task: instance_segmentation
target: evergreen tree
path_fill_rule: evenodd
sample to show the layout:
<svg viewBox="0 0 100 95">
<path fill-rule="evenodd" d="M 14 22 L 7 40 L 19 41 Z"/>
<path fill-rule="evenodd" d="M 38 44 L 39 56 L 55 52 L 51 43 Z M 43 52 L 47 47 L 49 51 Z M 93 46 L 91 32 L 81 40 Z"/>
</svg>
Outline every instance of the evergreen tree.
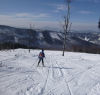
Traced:
<svg viewBox="0 0 100 95">
<path fill-rule="evenodd" d="M 98 27 L 100 30 L 100 20 L 99 18 Z"/>
</svg>

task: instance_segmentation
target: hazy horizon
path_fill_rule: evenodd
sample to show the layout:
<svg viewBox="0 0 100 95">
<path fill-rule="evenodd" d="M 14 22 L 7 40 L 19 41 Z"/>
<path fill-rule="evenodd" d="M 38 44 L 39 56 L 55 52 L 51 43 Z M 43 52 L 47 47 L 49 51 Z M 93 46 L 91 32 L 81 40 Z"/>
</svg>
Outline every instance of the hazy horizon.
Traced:
<svg viewBox="0 0 100 95">
<path fill-rule="evenodd" d="M 31 23 L 33 28 L 44 29 L 58 30 L 62 30 L 62 28 L 63 18 L 66 13 L 66 8 L 65 1 L 63 0 L 29 0 L 31 1 L 27 0 L 1 0 L 0 5 L 0 25 L 5 25 L 17 27 L 22 27 L 29 28 Z M 100 14 L 99 12 L 100 6 L 100 0 L 72 0 L 71 5 L 71 16 L 70 20 L 72 23 L 72 30 L 82 31 L 87 30 L 95 31 L 99 31 L 98 27 L 98 23 Z"/>
</svg>

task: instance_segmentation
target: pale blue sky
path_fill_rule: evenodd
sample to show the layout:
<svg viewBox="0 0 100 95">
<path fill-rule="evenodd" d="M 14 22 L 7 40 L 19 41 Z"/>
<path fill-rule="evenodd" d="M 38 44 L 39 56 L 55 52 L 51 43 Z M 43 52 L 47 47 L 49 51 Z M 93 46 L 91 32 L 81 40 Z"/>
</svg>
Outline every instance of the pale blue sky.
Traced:
<svg viewBox="0 0 100 95">
<path fill-rule="evenodd" d="M 0 0 L 0 24 L 9 25 L 11 25 L 19 27 L 28 27 L 30 23 L 34 24 L 35 27 L 40 28 L 54 28 L 52 29 L 59 28 L 60 30 L 61 24 L 62 20 L 63 22 L 63 17 L 66 13 L 65 7 L 65 0 Z M 100 16 L 100 0 L 72 0 L 71 7 L 71 21 L 73 24 L 73 29 L 87 29 L 87 30 L 92 28 L 95 29 L 98 22 L 98 20 Z"/>
</svg>

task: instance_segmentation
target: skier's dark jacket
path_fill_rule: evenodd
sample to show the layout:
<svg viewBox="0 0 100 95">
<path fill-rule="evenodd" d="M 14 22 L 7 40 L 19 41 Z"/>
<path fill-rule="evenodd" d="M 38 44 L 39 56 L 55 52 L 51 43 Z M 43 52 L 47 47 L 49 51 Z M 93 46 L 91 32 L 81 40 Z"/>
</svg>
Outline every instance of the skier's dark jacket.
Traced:
<svg viewBox="0 0 100 95">
<path fill-rule="evenodd" d="M 38 57 L 40 58 L 44 58 L 45 56 L 44 52 L 40 52 Z"/>
</svg>

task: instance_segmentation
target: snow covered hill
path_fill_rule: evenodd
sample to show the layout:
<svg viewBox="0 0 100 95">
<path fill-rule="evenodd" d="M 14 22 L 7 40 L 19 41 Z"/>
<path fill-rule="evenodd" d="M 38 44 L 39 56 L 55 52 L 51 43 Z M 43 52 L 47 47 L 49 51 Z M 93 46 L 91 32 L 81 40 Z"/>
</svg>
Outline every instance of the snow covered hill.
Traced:
<svg viewBox="0 0 100 95">
<path fill-rule="evenodd" d="M 92 54 L 80 53 L 66 52 L 64 57 L 62 56 L 62 52 L 60 51 L 45 51 L 46 59 L 44 59 L 45 65 L 45 67 L 39 66 L 41 67 L 37 67 L 38 57 L 38 52 L 39 54 L 40 50 L 31 50 L 31 53 L 28 52 L 28 50 L 22 49 L 17 49 L 14 51 L 0 51 L 0 95 L 100 95 L 100 55 L 98 54 Z"/>
<path fill-rule="evenodd" d="M 39 48 L 43 48 L 53 50 L 62 50 L 63 46 L 63 44 L 64 34 L 61 32 L 46 30 L 38 30 L 26 29 L 16 28 L 8 26 L 0 25 L 0 49 L 19 48 L 17 47 L 22 48 L 22 47 L 25 48 L 34 48 L 38 49 Z M 70 33 L 67 35 L 66 46 L 66 50 L 71 51 L 87 52 L 96 53 L 100 53 L 100 45 L 94 44 L 88 41 L 85 41 L 83 38 L 84 38 L 86 34 L 84 35 L 85 34 Z M 81 36 L 83 36 L 83 37 L 82 39 Z"/>
<path fill-rule="evenodd" d="M 84 32 L 73 32 L 69 34 L 72 36 L 77 37 L 83 40 L 85 40 L 92 43 L 100 45 L 100 32 L 95 32 L 97 31 L 92 32 L 86 31 L 87 32 L 82 31 Z"/>
</svg>

